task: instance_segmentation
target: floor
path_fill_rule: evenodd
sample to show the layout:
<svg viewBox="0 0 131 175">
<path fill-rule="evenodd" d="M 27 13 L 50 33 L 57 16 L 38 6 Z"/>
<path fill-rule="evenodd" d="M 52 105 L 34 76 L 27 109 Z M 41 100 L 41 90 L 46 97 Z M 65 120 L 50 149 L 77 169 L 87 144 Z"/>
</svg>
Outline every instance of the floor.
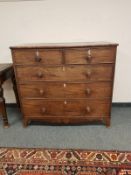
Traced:
<svg viewBox="0 0 131 175">
<path fill-rule="evenodd" d="M 112 112 L 112 118 L 111 127 L 107 128 L 103 125 L 93 125 L 71 126 L 49 126 L 41 125 L 37 123 L 30 124 L 27 128 L 23 128 L 21 115 L 19 109 L 13 107 L 7 109 L 10 124 L 10 128 L 6 129 L 2 127 L 2 121 L 0 118 L 0 147 L 32 147 L 55 148 L 73 148 L 103 150 L 126 150 L 131 151 L 131 107 L 113 107 Z"/>
</svg>

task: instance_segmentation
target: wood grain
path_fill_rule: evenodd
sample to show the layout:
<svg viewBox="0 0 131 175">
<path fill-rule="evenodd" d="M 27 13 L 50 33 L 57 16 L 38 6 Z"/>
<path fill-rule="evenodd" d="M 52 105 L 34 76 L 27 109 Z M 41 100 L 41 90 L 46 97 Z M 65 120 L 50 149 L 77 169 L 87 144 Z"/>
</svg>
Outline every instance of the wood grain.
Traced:
<svg viewBox="0 0 131 175">
<path fill-rule="evenodd" d="M 110 112 L 110 105 L 109 100 L 72 100 L 68 99 L 58 100 L 51 100 L 47 99 L 49 100 L 22 100 L 22 103 L 24 111 L 24 115 L 27 116 L 35 117 L 40 116 L 44 118 L 44 116 L 53 116 L 51 117 L 60 116 L 74 116 L 74 120 L 75 120 L 75 116 L 94 116 L 94 117 L 98 116 L 102 116 L 104 117 L 109 116 Z M 87 108 L 90 108 L 88 112 Z"/>
<path fill-rule="evenodd" d="M 114 63 L 115 61 L 116 52 L 116 48 L 114 47 L 97 47 L 93 48 L 88 48 L 72 49 L 66 49 L 65 52 L 66 63 L 69 64 L 91 64 L 108 63 Z"/>
<path fill-rule="evenodd" d="M 16 64 L 22 64 L 26 65 L 35 64 L 41 65 L 42 64 L 52 64 L 50 65 L 58 64 L 62 64 L 62 51 L 57 49 L 30 49 L 26 50 L 28 49 L 18 49 L 13 52 L 14 58 L 14 60 Z"/>
<path fill-rule="evenodd" d="M 114 65 L 112 64 L 105 64 L 101 65 L 87 65 L 89 66 L 84 65 L 80 65 L 74 66 L 75 65 L 69 66 L 52 66 L 48 67 L 38 66 L 23 66 L 25 67 L 20 66 L 16 68 L 17 74 L 17 75 L 19 82 L 30 81 L 39 81 L 37 82 L 44 81 L 82 81 L 80 82 L 87 81 L 101 81 L 108 80 L 108 81 L 112 80 L 113 74 Z"/>
<path fill-rule="evenodd" d="M 22 98 L 51 98 L 49 99 L 56 98 L 98 98 L 110 98 L 111 96 L 112 86 L 112 82 L 100 82 L 82 83 L 56 83 L 46 82 L 48 83 L 29 84 L 25 84 L 18 86 L 20 87 L 20 91 Z"/>
</svg>

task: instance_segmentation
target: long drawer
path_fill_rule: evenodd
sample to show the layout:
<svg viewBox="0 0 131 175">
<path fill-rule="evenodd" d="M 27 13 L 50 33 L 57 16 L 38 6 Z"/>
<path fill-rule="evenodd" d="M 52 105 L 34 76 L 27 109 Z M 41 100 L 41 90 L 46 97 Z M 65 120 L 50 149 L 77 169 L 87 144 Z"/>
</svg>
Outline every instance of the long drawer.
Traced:
<svg viewBox="0 0 131 175">
<path fill-rule="evenodd" d="M 23 65 L 30 64 L 46 64 L 44 65 L 51 64 L 51 65 L 58 64 L 62 64 L 63 62 L 63 61 L 67 64 L 89 64 L 104 63 L 108 63 L 115 62 L 116 51 L 116 47 L 112 46 L 113 47 L 92 47 L 78 48 L 60 49 L 29 49 L 31 48 L 25 49 L 17 49 L 13 51 L 13 55 L 14 63 L 17 64 L 25 64 Z"/>
<path fill-rule="evenodd" d="M 87 65 L 67 66 L 45 66 L 46 67 L 40 66 L 17 66 L 16 69 L 17 77 L 19 81 L 20 84 L 20 82 L 29 81 L 78 81 L 76 82 L 83 81 L 93 81 L 102 80 L 100 81 L 108 80 L 112 80 L 113 76 L 113 74 L 114 64 L 102 64 L 98 65 L 91 65 L 85 66 Z"/>
<path fill-rule="evenodd" d="M 82 83 L 60 83 L 62 82 L 56 83 L 56 82 L 54 83 L 48 82 L 46 83 L 28 84 L 23 84 L 19 86 L 20 93 L 22 98 L 109 98 L 111 97 L 112 87 L 112 82 L 100 82 Z"/>
<path fill-rule="evenodd" d="M 83 116 L 96 117 L 98 116 L 105 117 L 109 116 L 110 112 L 110 102 L 107 100 L 68 100 L 64 99 L 66 100 L 22 100 L 23 112 L 26 117 L 36 117 L 53 116 L 51 117 L 60 116 Z"/>
</svg>

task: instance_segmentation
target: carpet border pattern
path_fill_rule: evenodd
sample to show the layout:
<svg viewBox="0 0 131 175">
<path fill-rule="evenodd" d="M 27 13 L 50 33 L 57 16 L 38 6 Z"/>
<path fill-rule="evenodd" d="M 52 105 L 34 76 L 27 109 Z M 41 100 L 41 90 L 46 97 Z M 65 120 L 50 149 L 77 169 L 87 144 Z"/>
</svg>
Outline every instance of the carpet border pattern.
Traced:
<svg viewBox="0 0 131 175">
<path fill-rule="evenodd" d="M 131 173 L 131 152 L 125 151 L 103 151 L 93 150 L 68 149 L 53 149 L 31 148 L 0 148 L 0 175 L 27 175 L 25 174 L 32 175 L 43 175 L 48 174 L 48 175 L 52 174 L 57 175 L 93 175 L 130 175 Z"/>
</svg>

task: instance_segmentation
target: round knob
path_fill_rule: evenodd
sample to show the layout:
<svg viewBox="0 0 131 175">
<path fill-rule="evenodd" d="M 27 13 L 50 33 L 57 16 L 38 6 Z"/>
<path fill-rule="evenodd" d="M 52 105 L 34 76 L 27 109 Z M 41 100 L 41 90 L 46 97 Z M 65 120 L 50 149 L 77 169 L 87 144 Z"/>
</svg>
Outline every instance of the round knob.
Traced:
<svg viewBox="0 0 131 175">
<path fill-rule="evenodd" d="M 41 57 L 36 56 L 35 59 L 36 62 L 40 62 L 42 60 Z"/>
<path fill-rule="evenodd" d="M 41 110 L 42 113 L 44 114 L 46 112 L 46 108 L 44 106 Z"/>
<path fill-rule="evenodd" d="M 91 93 L 91 89 L 87 88 L 86 91 L 86 92 L 89 96 Z"/>
<path fill-rule="evenodd" d="M 42 72 L 38 72 L 37 75 L 40 79 L 41 78 L 43 77 L 43 73 Z"/>
<path fill-rule="evenodd" d="M 90 113 L 91 111 L 90 107 L 88 105 L 86 108 L 87 113 Z"/>
<path fill-rule="evenodd" d="M 86 57 L 87 61 L 89 61 L 90 62 L 92 58 L 91 51 L 90 47 L 87 52 Z"/>
<path fill-rule="evenodd" d="M 89 77 L 91 76 L 91 70 L 89 70 L 86 72 L 86 76 Z"/>
<path fill-rule="evenodd" d="M 44 94 L 44 90 L 42 89 L 39 90 L 40 95 L 43 95 Z"/>
<path fill-rule="evenodd" d="M 93 56 L 89 55 L 86 57 L 87 61 L 91 62 L 92 58 L 92 57 Z"/>
<path fill-rule="evenodd" d="M 40 55 L 38 49 L 35 54 L 35 60 L 36 62 L 40 62 L 41 60 Z"/>
</svg>

